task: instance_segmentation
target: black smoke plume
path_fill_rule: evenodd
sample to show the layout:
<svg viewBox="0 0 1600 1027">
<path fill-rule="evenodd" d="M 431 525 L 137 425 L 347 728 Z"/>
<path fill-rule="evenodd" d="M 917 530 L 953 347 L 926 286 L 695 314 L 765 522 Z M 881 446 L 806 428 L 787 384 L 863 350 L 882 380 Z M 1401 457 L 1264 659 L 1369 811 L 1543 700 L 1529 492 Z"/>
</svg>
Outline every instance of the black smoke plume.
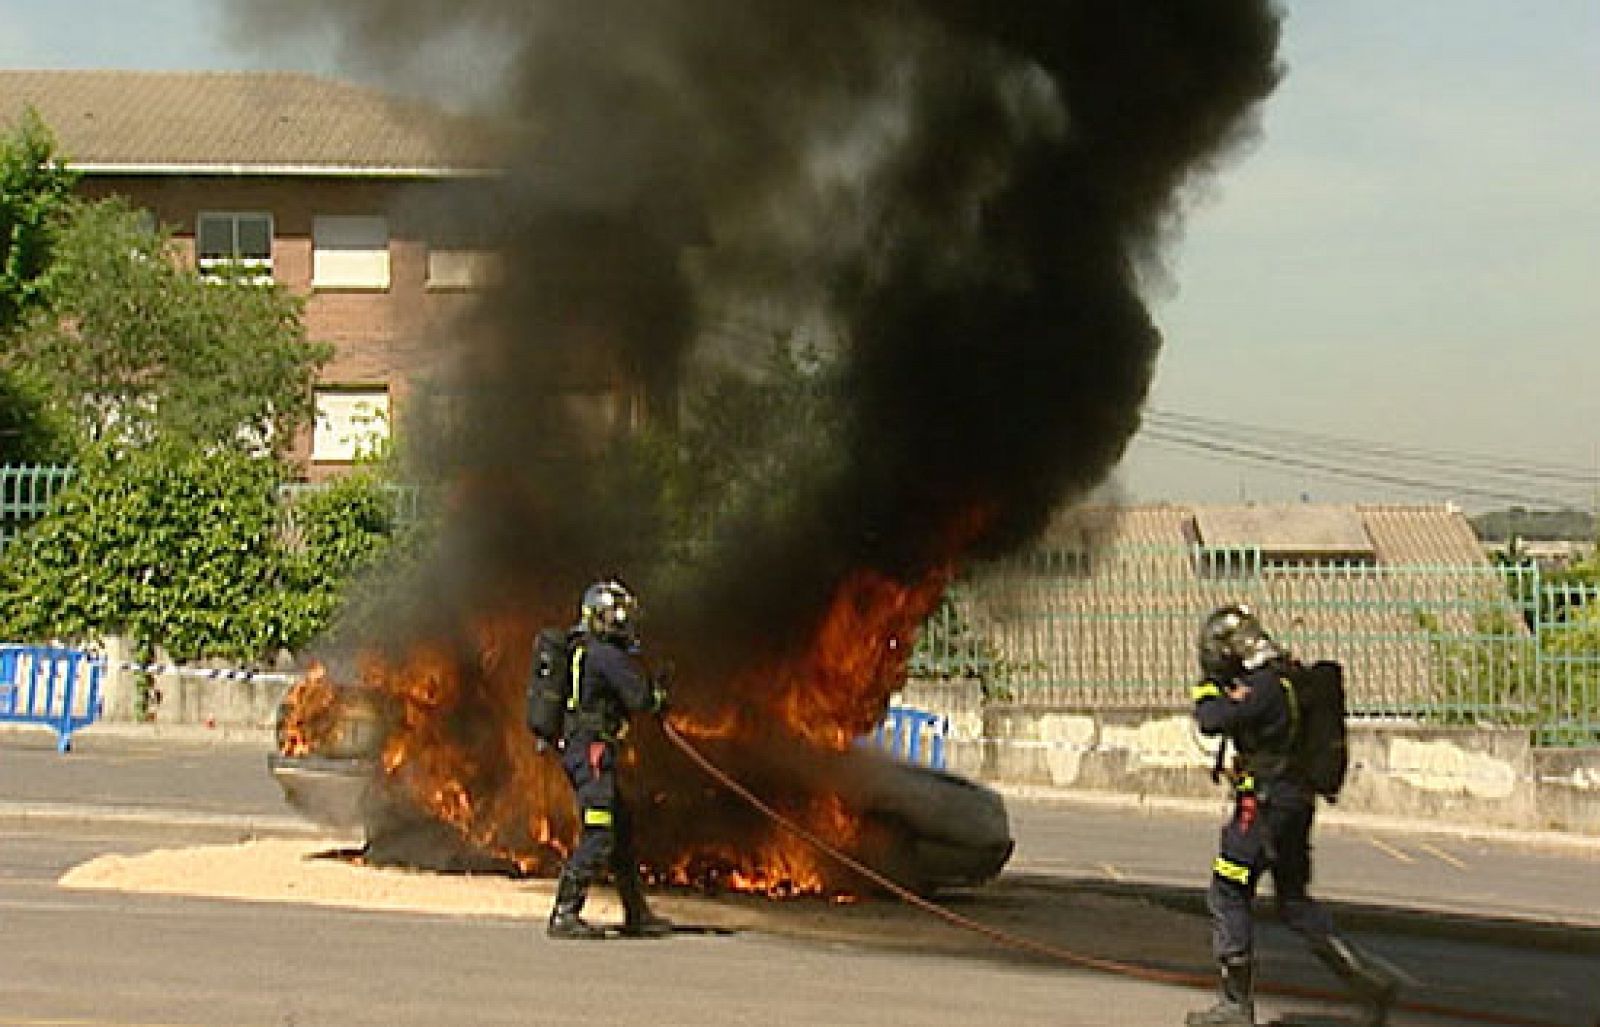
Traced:
<svg viewBox="0 0 1600 1027">
<path fill-rule="evenodd" d="M 606 433 L 626 417 L 578 400 L 590 385 L 619 378 L 641 383 L 646 416 L 668 420 L 711 328 L 706 312 L 746 306 L 822 320 L 840 351 L 842 453 L 826 474 L 793 483 L 787 521 L 736 538 L 652 613 L 653 634 L 716 678 L 752 643 L 769 652 L 803 644 L 844 575 L 864 567 L 910 582 L 951 561 L 997 554 L 1028 541 L 1057 510 L 1107 477 L 1137 426 L 1161 340 L 1139 293 L 1139 277 L 1174 233 L 1188 181 L 1209 171 L 1254 129 L 1254 111 L 1278 80 L 1279 17 L 1269 0 L 537 0 L 282 0 L 238 5 L 236 21 L 249 37 L 336 35 L 351 67 L 416 80 L 441 53 L 498 78 L 487 114 L 516 122 L 508 176 L 489 201 L 463 202 L 452 217 L 492 231 L 509 254 L 507 279 L 458 341 L 462 431 L 434 456 L 461 485 L 459 516 L 428 576 L 430 601 L 473 611 L 513 604 L 568 610 L 587 577 L 610 570 L 648 582 L 662 528 L 648 512 L 649 473 L 604 459 Z"/>
</svg>

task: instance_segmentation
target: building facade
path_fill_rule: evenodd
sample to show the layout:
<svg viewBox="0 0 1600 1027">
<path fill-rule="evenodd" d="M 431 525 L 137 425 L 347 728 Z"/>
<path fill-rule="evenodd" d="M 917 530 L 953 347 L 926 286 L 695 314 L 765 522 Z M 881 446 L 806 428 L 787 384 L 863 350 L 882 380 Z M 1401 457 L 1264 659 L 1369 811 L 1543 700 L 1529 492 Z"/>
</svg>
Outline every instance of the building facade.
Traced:
<svg viewBox="0 0 1600 1027">
<path fill-rule="evenodd" d="M 495 257 L 448 222 L 446 196 L 490 185 L 498 176 L 501 137 L 482 122 L 409 103 L 355 85 L 303 74 L 92 71 L 0 71 L 0 121 L 10 123 L 32 106 L 55 135 L 61 157 L 81 176 L 79 190 L 88 199 L 120 196 L 171 232 L 181 253 L 203 274 L 229 266 L 279 283 L 306 299 L 306 336 L 335 348 L 316 385 L 316 421 L 291 452 L 311 481 L 336 474 L 387 440 L 416 390 L 445 366 L 475 294 L 490 283 Z"/>
</svg>

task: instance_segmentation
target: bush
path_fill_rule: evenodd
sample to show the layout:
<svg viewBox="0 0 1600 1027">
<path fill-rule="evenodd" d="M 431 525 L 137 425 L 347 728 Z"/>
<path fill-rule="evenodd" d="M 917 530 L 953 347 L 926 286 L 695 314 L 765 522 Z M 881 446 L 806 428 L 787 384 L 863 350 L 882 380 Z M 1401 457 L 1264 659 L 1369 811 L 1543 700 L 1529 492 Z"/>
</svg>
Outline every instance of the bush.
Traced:
<svg viewBox="0 0 1600 1027">
<path fill-rule="evenodd" d="M 277 502 L 280 467 L 274 460 L 227 452 L 204 453 L 164 444 L 118 460 L 99 455 L 85 463 L 50 515 L 10 547 L 0 561 L 0 633 L 17 640 L 85 640 L 107 634 L 127 635 L 146 656 L 158 646 L 179 661 L 212 658 L 259 660 L 299 648 L 324 630 L 338 609 L 342 589 L 354 573 L 382 557 L 390 532 L 388 503 L 375 479 L 357 477 L 288 508 Z"/>
</svg>

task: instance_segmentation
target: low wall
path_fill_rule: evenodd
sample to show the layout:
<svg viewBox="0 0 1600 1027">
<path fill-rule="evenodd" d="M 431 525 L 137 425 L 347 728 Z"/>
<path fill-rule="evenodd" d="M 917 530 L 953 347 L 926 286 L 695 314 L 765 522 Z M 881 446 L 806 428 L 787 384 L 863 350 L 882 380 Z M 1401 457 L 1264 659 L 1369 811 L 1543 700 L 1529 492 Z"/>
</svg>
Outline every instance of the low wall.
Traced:
<svg viewBox="0 0 1600 1027">
<path fill-rule="evenodd" d="M 1526 730 L 1353 722 L 1350 735 L 1351 769 L 1338 805 L 1344 811 L 1494 828 L 1566 831 L 1600 836 L 1600 749 L 1552 750 L 1533 749 Z M 981 758 L 962 770 L 990 783 L 1046 786 L 1153 796 L 1216 797 L 1218 787 L 1210 781 L 1213 742 L 1198 735 L 1187 712 L 1161 715 L 991 703 L 982 709 Z"/>
<path fill-rule="evenodd" d="M 1600 834 L 1600 777 L 1600 749 L 1535 749 L 1533 756 L 1538 779 L 1537 796 L 1537 816 L 1542 827 L 1573 830 L 1588 834 Z"/>
<path fill-rule="evenodd" d="M 153 721 L 158 724 L 197 725 L 216 727 L 270 728 L 275 724 L 277 707 L 290 686 L 277 675 L 261 679 L 215 679 L 169 673 L 153 675 L 153 687 L 160 699 L 140 718 L 137 691 L 140 674 L 118 667 L 122 662 L 134 662 L 121 638 L 104 638 L 99 648 L 105 653 L 109 665 L 102 683 L 102 719 L 111 722 Z M 189 671 L 205 670 L 205 663 L 188 666 Z M 165 662 L 163 654 L 158 654 L 158 662 Z"/>
<path fill-rule="evenodd" d="M 1351 769 L 1339 806 L 1341 810 L 1496 828 L 1566 831 L 1600 836 L 1600 749 L 1535 749 L 1521 730 L 1354 722 L 1351 735 Z M 900 702 L 948 717 L 947 766 L 953 773 L 997 784 L 1035 785 L 1146 796 L 1216 798 L 1219 788 L 1210 781 L 1213 742 L 1198 735 L 1186 711 L 1164 715 L 986 702 L 976 682 L 912 683 L 901 693 Z M 162 697 L 154 712 L 157 724 L 271 728 L 287 685 L 278 681 L 212 680 L 164 675 L 155 680 Z M 136 674 L 109 669 L 104 686 L 104 720 L 134 721 Z M 105 646 L 111 661 L 123 658 L 114 641 Z"/>
</svg>

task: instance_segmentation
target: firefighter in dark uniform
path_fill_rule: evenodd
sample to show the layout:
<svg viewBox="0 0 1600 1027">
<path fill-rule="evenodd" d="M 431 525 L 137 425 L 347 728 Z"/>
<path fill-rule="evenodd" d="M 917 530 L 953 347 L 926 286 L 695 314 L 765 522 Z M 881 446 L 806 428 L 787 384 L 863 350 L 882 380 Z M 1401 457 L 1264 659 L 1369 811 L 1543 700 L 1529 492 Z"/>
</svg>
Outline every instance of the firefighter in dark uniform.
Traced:
<svg viewBox="0 0 1600 1027">
<path fill-rule="evenodd" d="M 580 915 L 592 882 L 609 866 L 624 909 L 623 935 L 657 937 L 672 933 L 672 924 L 649 909 L 634 850 L 630 805 L 618 787 L 618 756 L 631 713 L 664 711 L 665 691 L 647 678 L 637 660 L 636 601 L 624 584 L 613 579 L 593 584 L 583 595 L 578 633 L 572 651 L 572 684 L 562 756 L 564 769 L 575 789 L 581 824 L 578 844 L 561 872 L 547 931 L 552 938 L 593 939 L 606 937 L 605 929 L 585 922 Z"/>
<path fill-rule="evenodd" d="M 1252 902 L 1263 872 L 1272 871 L 1276 904 L 1281 920 L 1305 939 L 1314 953 L 1354 991 L 1366 1010 L 1365 1024 L 1382 1025 L 1398 988 L 1394 975 L 1334 933 L 1329 913 L 1307 893 L 1311 875 L 1310 838 L 1317 795 L 1288 763 L 1298 721 L 1291 692 L 1285 685 L 1292 658 L 1269 636 L 1248 606 L 1232 605 L 1216 609 L 1202 624 L 1197 645 L 1204 678 L 1194 689 L 1194 716 L 1203 734 L 1222 737 L 1237 753 L 1228 769 L 1219 754 L 1219 775 L 1226 772 L 1234 789 L 1234 813 L 1223 830 L 1206 900 L 1213 922 L 1213 949 L 1221 979 L 1221 1000 L 1212 1008 L 1187 1014 L 1189 1027 L 1254 1025 Z"/>
</svg>

